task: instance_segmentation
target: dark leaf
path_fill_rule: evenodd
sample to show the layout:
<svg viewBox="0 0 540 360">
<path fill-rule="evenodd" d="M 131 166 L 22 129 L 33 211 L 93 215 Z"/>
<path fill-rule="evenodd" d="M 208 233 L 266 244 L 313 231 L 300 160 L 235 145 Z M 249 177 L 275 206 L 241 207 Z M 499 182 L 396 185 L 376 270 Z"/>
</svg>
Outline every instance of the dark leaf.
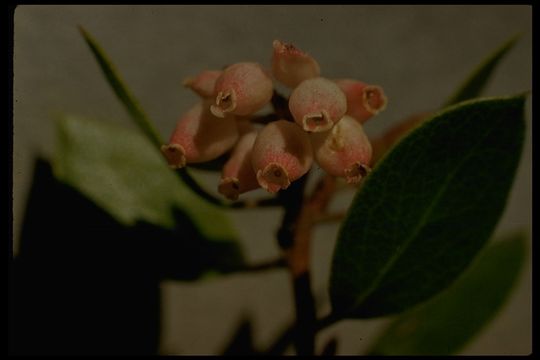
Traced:
<svg viewBox="0 0 540 360">
<path fill-rule="evenodd" d="M 447 287 L 469 264 L 490 236 L 504 209 L 520 157 L 524 138 L 524 95 L 518 97 L 482 99 L 461 104 L 442 111 L 410 133 L 383 158 L 368 177 L 356 196 L 342 225 L 334 253 L 330 286 L 330 293 L 334 312 L 347 317 L 367 318 L 397 313 L 427 299 Z"/>
<path fill-rule="evenodd" d="M 49 164 L 43 161 L 38 161 L 35 168 L 33 182 L 27 204 L 20 240 L 19 252 L 12 264 L 11 272 L 13 289 L 10 293 L 10 348 L 15 355 L 146 355 L 157 354 L 159 344 L 160 312 L 159 262 L 156 256 L 168 242 L 164 239 L 156 239 L 122 226 L 105 212 L 72 188 L 62 184 L 53 177 Z"/>
<path fill-rule="evenodd" d="M 56 180 L 47 161 L 38 161 L 24 219 L 18 255 L 11 265 L 10 316 L 10 352 L 15 354 L 56 355 L 131 355 L 156 354 L 158 350 L 160 326 L 160 281 L 165 280 L 196 280 L 211 274 L 245 270 L 241 250 L 235 242 L 209 240 L 202 236 L 186 215 L 176 209 L 173 213 L 174 228 L 167 229 L 140 221 L 131 226 L 122 224 L 76 189 Z"/>
</svg>

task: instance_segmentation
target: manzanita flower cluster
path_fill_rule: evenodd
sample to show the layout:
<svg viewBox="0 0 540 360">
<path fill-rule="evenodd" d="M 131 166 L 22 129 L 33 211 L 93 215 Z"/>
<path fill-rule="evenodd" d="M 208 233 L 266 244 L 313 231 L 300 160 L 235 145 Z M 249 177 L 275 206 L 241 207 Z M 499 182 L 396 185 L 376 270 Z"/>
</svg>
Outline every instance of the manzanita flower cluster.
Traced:
<svg viewBox="0 0 540 360">
<path fill-rule="evenodd" d="M 307 173 L 315 162 L 330 175 L 343 178 L 350 184 L 358 183 L 368 173 L 372 155 L 372 148 L 362 125 L 369 119 L 385 108 L 387 100 L 382 87 L 351 79 L 329 79 L 321 76 L 319 64 L 314 58 L 290 44 L 275 39 L 273 46 L 271 71 L 254 62 L 240 62 L 229 66 L 222 70 L 208 70 L 184 81 L 184 85 L 199 95 L 202 99 L 179 119 L 167 145 L 163 145 L 161 149 L 171 167 L 177 169 L 192 163 L 206 162 L 217 158 L 230 151 L 230 156 L 224 165 L 218 191 L 230 200 L 236 200 L 240 194 L 262 187 L 273 194 L 284 188 Z M 250 121 L 254 115 L 272 101 L 275 80 L 291 89 L 288 106 L 292 119 L 280 118 L 261 126 Z"/>
</svg>

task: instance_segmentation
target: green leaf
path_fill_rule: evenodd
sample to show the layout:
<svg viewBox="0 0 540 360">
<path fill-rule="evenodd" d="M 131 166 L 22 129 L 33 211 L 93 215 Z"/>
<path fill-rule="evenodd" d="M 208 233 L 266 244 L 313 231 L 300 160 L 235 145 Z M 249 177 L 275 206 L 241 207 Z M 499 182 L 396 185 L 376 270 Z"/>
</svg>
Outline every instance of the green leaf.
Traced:
<svg viewBox="0 0 540 360">
<path fill-rule="evenodd" d="M 367 318 L 397 313 L 427 299 L 447 287 L 468 265 L 490 236 L 504 209 L 521 153 L 525 131 L 524 112 L 525 95 L 515 97 L 482 99 L 463 103 L 440 112 L 410 133 L 380 161 L 357 194 L 342 225 L 334 253 L 330 286 L 330 293 L 334 312 L 346 317 Z"/>
<path fill-rule="evenodd" d="M 164 143 L 159 134 L 155 129 L 150 121 L 145 114 L 143 110 L 129 90 L 125 85 L 117 71 L 112 63 L 108 58 L 106 54 L 92 36 L 80 26 L 79 27 L 80 31 L 96 59 L 107 80 L 117 96 L 126 108 L 129 114 L 142 131 L 154 145 L 158 148 Z"/>
<path fill-rule="evenodd" d="M 509 297 L 525 260 L 526 250 L 525 235 L 515 234 L 493 244 L 486 248 L 458 280 L 449 288 L 429 301 L 405 313 L 390 324 L 373 346 L 370 353 L 381 355 L 450 355 L 456 353 L 487 325 L 494 317 Z"/>
<path fill-rule="evenodd" d="M 481 93 L 497 66 L 504 57 L 512 48 L 522 35 L 518 34 L 506 42 L 496 50 L 488 57 L 472 72 L 464 83 L 460 87 L 450 98 L 446 103 L 445 106 L 451 105 L 480 96 Z"/>
<path fill-rule="evenodd" d="M 142 220 L 133 225 L 126 225 L 119 222 L 76 188 L 63 182 L 53 175 L 51 167 L 47 161 L 39 159 L 36 163 L 33 180 L 26 207 L 20 242 L 19 257 L 28 268 L 28 274 L 50 278 L 45 283 L 50 286 L 53 278 L 64 289 L 66 282 L 83 284 L 85 293 L 108 294 L 116 299 L 132 296 L 132 304 L 136 304 L 156 292 L 160 280 L 170 279 L 186 281 L 201 280 L 220 274 L 248 270 L 239 243 L 226 238 L 220 239 L 205 238 L 184 213 L 176 209 L 173 214 L 175 222 L 174 228 L 169 229 L 154 225 Z M 109 313 L 113 310 L 106 305 L 107 309 L 99 308 L 99 313 Z M 146 288 L 151 282 L 156 290 Z M 122 286 L 115 280 L 122 278 Z M 90 305 L 77 307 L 85 310 Z M 143 309 L 139 306 L 134 306 L 138 311 Z M 72 285 L 67 290 L 74 290 Z M 128 310 L 124 305 L 122 311 Z M 86 297 L 83 302 L 88 303 Z"/>
<path fill-rule="evenodd" d="M 168 167 L 165 160 L 153 145 L 138 132 L 131 131 L 108 123 L 93 121 L 73 116 L 67 116 L 60 119 L 58 126 L 59 134 L 59 142 L 58 151 L 54 160 L 55 176 L 79 190 L 108 212 L 118 221 L 127 225 L 132 225 L 138 220 L 143 220 L 149 223 L 170 228 L 174 226 L 173 208 L 178 208 L 188 215 L 203 235 L 209 238 L 220 239 L 235 239 L 236 235 L 224 212 L 217 207 L 201 199 L 182 183 Z"/>
</svg>

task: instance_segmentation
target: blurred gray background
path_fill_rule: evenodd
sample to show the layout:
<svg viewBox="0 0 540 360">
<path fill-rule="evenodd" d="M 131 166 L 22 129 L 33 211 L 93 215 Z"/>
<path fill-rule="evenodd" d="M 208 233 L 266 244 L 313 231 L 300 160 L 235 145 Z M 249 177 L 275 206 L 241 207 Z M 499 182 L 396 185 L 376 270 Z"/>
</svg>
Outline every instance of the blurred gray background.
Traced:
<svg viewBox="0 0 540 360">
<path fill-rule="evenodd" d="M 104 48 L 163 136 L 168 137 L 178 117 L 196 101 L 196 96 L 182 87 L 182 79 L 205 69 L 215 69 L 239 61 L 257 61 L 268 67 L 274 38 L 291 42 L 315 57 L 321 66 L 323 76 L 354 78 L 383 86 L 389 99 L 388 109 L 366 124 L 368 135 L 376 135 L 407 115 L 439 106 L 485 56 L 514 34 L 522 32 L 522 38 L 501 64 L 485 92 L 489 96 L 514 94 L 532 89 L 532 8 L 528 6 L 380 6 L 341 5 L 326 6 L 18 6 L 15 13 L 14 63 L 14 123 L 13 180 L 15 253 L 36 153 L 51 154 L 54 148 L 53 116 L 59 112 L 72 113 L 134 127 L 113 94 L 77 29 L 78 24 L 84 26 Z M 161 354 L 215 354 L 222 349 L 241 316 L 247 314 L 253 319 L 256 345 L 266 347 L 293 318 L 290 282 L 286 271 L 279 270 L 256 274 L 242 274 L 196 283 L 164 282 L 161 287 L 163 296 Z M 530 258 L 515 292 L 498 317 L 472 342 L 463 350 L 461 354 L 527 354 L 531 352 L 531 263 Z M 279 210 L 231 212 L 248 259 L 256 262 L 279 254 L 274 235 L 281 217 Z M 531 234 L 532 194 L 531 100 L 527 104 L 528 134 L 518 174 L 504 215 L 496 230 L 497 235 L 522 227 Z M 365 321 L 343 321 L 323 331 L 318 338 L 319 349 L 331 335 L 339 335 L 338 354 L 360 354 L 371 342 L 387 319 Z M 313 241 L 313 286 L 322 315 L 329 309 L 326 291 L 331 256 L 338 225 L 320 225 Z M 347 206 L 353 192 L 341 194 L 332 205 L 335 209 Z M 215 188 L 216 177 L 203 176 L 210 189 Z"/>
</svg>

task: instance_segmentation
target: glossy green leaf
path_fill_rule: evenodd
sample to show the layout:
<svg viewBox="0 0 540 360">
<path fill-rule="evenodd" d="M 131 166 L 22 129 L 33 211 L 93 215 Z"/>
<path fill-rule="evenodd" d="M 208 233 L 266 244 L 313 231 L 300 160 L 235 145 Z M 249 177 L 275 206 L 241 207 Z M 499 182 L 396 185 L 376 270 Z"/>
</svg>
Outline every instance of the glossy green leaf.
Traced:
<svg viewBox="0 0 540 360">
<path fill-rule="evenodd" d="M 91 35 L 81 27 L 78 27 L 85 40 L 96 59 L 108 82 L 119 99 L 126 108 L 132 118 L 142 131 L 154 145 L 158 148 L 164 143 L 152 124 L 135 98 L 130 92 L 122 80 L 111 61 L 108 58 L 106 54 Z"/>
<path fill-rule="evenodd" d="M 176 207 L 187 214 L 204 236 L 217 239 L 235 239 L 236 235 L 224 212 L 219 208 L 201 199 L 182 183 L 168 167 L 165 160 L 158 151 L 148 140 L 139 133 L 107 123 L 90 120 L 72 116 L 67 116 L 59 120 L 59 147 L 54 161 L 55 173 L 61 180 L 75 187 L 112 215 L 118 221 L 127 225 L 132 225 L 138 220 L 143 220 L 152 224 L 170 228 L 174 226 L 173 208 Z"/>
<path fill-rule="evenodd" d="M 444 110 L 407 135 L 378 163 L 357 194 L 342 225 L 334 253 L 330 285 L 330 293 L 334 312 L 347 317 L 367 318 L 397 313 L 427 299 L 447 287 L 467 266 L 489 238 L 503 211 L 521 154 L 525 130 L 524 113 L 525 96 L 482 99 L 459 104 Z"/>
<path fill-rule="evenodd" d="M 450 355 L 459 351 L 494 318 L 510 295 L 525 260 L 526 250 L 525 235 L 517 234 L 492 244 L 486 248 L 458 280 L 446 290 L 428 301 L 400 316 L 385 329 L 370 351 L 371 354 L 386 355 Z"/>
<path fill-rule="evenodd" d="M 480 95 L 497 66 L 504 57 L 512 48 L 519 39 L 521 35 L 516 35 L 502 45 L 489 56 L 471 73 L 467 79 L 451 97 L 446 103 L 445 106 L 453 105 L 459 102 L 472 99 L 478 97 Z"/>
</svg>

